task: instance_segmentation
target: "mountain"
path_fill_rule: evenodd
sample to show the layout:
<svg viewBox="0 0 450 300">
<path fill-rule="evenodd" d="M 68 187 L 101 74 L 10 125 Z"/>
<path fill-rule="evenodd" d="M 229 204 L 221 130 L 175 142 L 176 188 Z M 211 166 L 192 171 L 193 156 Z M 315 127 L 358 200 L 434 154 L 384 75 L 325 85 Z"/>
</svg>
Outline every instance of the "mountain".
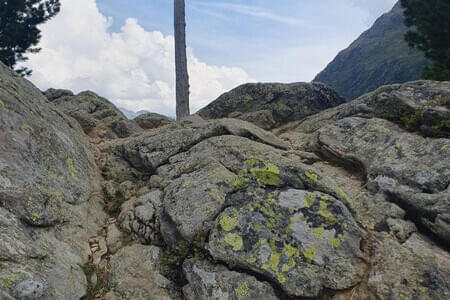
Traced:
<svg viewBox="0 0 450 300">
<path fill-rule="evenodd" d="M 149 111 L 145 110 L 143 110 L 135 112 L 122 107 L 119 107 L 119 109 L 127 118 L 131 120 L 141 115 L 145 114 L 150 113 Z"/>
<path fill-rule="evenodd" d="M 334 60 L 321 72 L 316 77 L 313 81 L 326 84 L 333 88 L 342 96 L 348 100 L 352 100 L 365 93 L 372 91 L 381 86 L 396 83 L 403 83 L 409 81 L 420 79 L 423 68 L 426 66 L 427 62 L 422 53 L 416 50 L 410 49 L 404 39 L 407 28 L 404 24 L 403 10 L 399 2 L 398 2 L 391 11 L 385 14 L 378 19 L 370 29 L 365 32 L 346 49 L 340 52 Z"/>
</svg>

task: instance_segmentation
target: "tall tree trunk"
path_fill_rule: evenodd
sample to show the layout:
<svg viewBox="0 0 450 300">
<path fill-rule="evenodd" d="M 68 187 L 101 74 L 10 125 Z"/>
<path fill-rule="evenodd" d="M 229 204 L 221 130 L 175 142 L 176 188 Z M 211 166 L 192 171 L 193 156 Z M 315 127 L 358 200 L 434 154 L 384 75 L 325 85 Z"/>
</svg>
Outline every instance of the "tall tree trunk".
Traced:
<svg viewBox="0 0 450 300">
<path fill-rule="evenodd" d="M 185 0 L 174 0 L 174 8 L 175 54 L 176 76 L 176 112 L 177 120 L 179 120 L 190 115 L 189 104 L 189 80 L 187 67 L 186 46 L 186 39 L 185 30 L 186 26 L 185 19 Z"/>
</svg>

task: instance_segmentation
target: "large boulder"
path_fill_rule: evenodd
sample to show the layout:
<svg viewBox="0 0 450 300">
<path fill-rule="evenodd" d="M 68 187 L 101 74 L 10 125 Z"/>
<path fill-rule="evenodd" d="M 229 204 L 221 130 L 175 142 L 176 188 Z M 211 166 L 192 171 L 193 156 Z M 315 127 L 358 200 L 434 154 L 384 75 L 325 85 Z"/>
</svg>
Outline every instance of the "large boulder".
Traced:
<svg viewBox="0 0 450 300">
<path fill-rule="evenodd" d="M 129 137 L 127 136 L 138 133 L 143 130 L 133 122 L 127 119 L 125 115 L 108 100 L 99 96 L 93 92 L 87 91 L 74 95 L 70 91 L 50 89 L 45 92 L 46 97 L 63 112 L 77 120 L 87 135 L 104 139 L 111 139 Z"/>
<path fill-rule="evenodd" d="M 339 96 L 336 92 L 322 84 L 298 83 L 287 84 L 271 83 L 248 83 L 240 86 L 220 96 L 220 97 L 198 112 L 200 116 L 207 119 L 232 117 L 248 121 L 253 123 L 264 129 L 271 129 L 287 122 L 301 119 L 314 114 L 328 108 L 344 103 L 344 99 Z"/>
<path fill-rule="evenodd" d="M 137 123 L 142 129 L 146 130 L 159 128 L 159 127 L 174 123 L 174 120 L 171 119 L 163 115 L 158 114 L 154 113 L 148 113 L 140 115 L 133 119 L 133 121 Z"/>
<path fill-rule="evenodd" d="M 97 170 L 80 127 L 76 122 L 62 113 L 46 100 L 38 89 L 0 63 L 0 299 L 79 299 L 86 294 L 86 279 L 80 266 L 88 261 L 86 249 L 88 236 L 95 233 L 99 228 L 97 224 L 104 221 L 101 209 L 95 210 L 101 192 Z"/>
</svg>

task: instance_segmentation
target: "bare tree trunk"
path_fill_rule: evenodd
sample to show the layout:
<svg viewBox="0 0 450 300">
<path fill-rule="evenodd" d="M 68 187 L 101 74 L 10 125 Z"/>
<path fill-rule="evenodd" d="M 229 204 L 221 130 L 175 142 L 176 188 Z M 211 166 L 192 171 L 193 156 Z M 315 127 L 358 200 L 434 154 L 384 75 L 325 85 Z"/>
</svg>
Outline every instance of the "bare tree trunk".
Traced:
<svg viewBox="0 0 450 300">
<path fill-rule="evenodd" d="M 185 30 L 186 26 L 185 19 L 185 0 L 174 0 L 174 16 L 175 38 L 175 54 L 176 76 L 176 114 L 177 120 L 179 120 L 190 115 L 189 104 L 189 80 L 187 67 L 186 46 L 186 39 Z"/>
</svg>

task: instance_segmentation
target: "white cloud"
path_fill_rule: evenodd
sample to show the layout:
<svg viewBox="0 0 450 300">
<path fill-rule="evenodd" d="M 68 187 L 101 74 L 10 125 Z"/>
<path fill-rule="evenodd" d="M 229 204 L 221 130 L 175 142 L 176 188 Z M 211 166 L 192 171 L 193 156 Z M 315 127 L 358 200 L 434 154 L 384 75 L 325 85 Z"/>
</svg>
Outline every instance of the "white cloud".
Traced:
<svg viewBox="0 0 450 300">
<path fill-rule="evenodd" d="M 291 17 L 277 14 L 269 9 L 251 5 L 236 4 L 221 2 L 216 3 L 206 2 L 193 2 L 192 5 L 193 8 L 201 12 L 208 14 L 212 16 L 217 16 L 225 18 L 224 14 L 220 13 L 219 10 L 226 10 L 233 13 L 241 14 L 247 16 L 265 19 L 281 23 L 290 24 L 297 24 L 301 22 L 301 20 Z"/>
<path fill-rule="evenodd" d="M 136 19 L 128 18 L 119 33 L 108 33 L 112 21 L 100 13 L 94 0 L 61 0 L 62 9 L 59 15 L 41 27 L 43 35 L 40 46 L 42 50 L 39 54 L 31 55 L 25 65 L 33 70 L 32 81 L 40 88 L 44 90 L 51 87 L 71 89 L 75 92 L 86 90 L 92 90 L 107 98 L 116 104 L 135 111 L 144 109 L 169 115 L 174 115 L 175 105 L 174 42 L 173 36 L 166 36 L 158 31 L 145 32 Z M 208 103 L 224 92 L 240 84 L 251 80 L 244 70 L 237 68 L 207 65 L 194 56 L 192 49 L 188 49 L 188 67 L 190 75 L 191 95 L 191 110 L 194 112 Z"/>
</svg>

